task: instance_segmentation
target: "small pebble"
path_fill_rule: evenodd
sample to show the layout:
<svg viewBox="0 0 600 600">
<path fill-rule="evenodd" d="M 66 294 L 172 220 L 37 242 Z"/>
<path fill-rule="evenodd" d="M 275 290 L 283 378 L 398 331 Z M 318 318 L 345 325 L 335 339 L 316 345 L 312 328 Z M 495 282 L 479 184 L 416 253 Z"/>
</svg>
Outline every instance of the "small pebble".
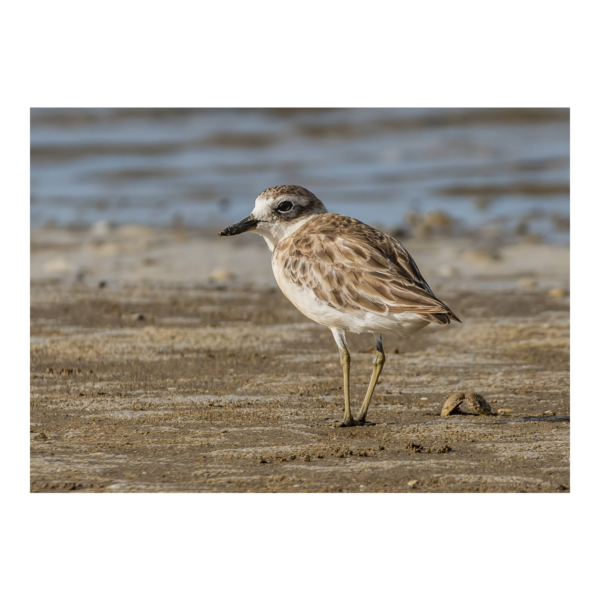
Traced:
<svg viewBox="0 0 600 600">
<path fill-rule="evenodd" d="M 561 288 L 554 288 L 550 290 L 549 289 L 548 296 L 551 297 L 563 297 L 567 295 L 567 291 L 565 289 Z"/>
<path fill-rule="evenodd" d="M 408 482 L 407 485 L 408 487 L 413 488 L 417 485 L 418 481 L 418 480 L 415 479 Z"/>
<path fill-rule="evenodd" d="M 210 275 L 210 280 L 214 282 L 224 282 L 235 278 L 235 275 L 233 273 L 222 268 L 215 268 Z"/>
</svg>

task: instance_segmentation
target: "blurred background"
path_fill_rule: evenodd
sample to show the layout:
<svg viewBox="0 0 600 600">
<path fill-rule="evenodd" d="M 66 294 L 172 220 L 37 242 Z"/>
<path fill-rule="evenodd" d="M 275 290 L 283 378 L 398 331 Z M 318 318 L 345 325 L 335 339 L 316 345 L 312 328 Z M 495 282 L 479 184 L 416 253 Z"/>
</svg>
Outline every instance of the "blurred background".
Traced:
<svg viewBox="0 0 600 600">
<path fill-rule="evenodd" d="M 150 230 L 176 231 L 180 242 L 195 236 L 213 237 L 221 227 L 248 215 L 258 194 L 265 188 L 282 184 L 297 184 L 308 188 L 324 202 L 329 211 L 347 214 L 378 227 L 402 240 L 468 236 L 490 258 L 499 258 L 501 246 L 518 243 L 565 245 L 569 242 L 569 109 L 48 109 L 31 109 L 31 219 L 33 252 L 32 276 L 61 275 L 109 277 L 126 268 L 118 259 L 139 251 L 139 269 L 128 276 L 153 278 L 160 266 L 191 268 L 190 279 L 242 277 L 234 268 L 228 250 L 214 264 L 180 256 L 170 264 L 166 254 L 148 252 L 168 243 L 152 237 Z M 86 242 L 73 256 L 65 256 L 68 247 Z M 61 243 L 65 252 L 50 248 Z"/>
</svg>

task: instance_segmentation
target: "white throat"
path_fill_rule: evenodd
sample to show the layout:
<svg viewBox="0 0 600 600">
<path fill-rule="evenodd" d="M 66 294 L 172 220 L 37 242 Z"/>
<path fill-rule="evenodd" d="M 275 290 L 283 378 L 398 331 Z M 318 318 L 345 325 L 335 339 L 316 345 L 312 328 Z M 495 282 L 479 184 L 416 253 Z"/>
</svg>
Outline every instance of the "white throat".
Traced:
<svg viewBox="0 0 600 600">
<path fill-rule="evenodd" d="M 292 223 L 283 223 L 279 222 L 273 223 L 260 222 L 253 232 L 262 236 L 265 240 L 271 252 L 272 252 L 279 242 L 285 239 L 291 235 L 311 219 L 318 215 L 317 214 L 313 214 Z"/>
</svg>

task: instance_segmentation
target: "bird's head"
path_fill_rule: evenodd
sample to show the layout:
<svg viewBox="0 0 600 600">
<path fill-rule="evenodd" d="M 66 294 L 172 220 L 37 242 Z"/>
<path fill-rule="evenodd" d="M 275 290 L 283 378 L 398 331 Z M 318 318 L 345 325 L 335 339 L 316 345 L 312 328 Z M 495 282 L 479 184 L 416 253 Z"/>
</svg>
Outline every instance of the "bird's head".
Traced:
<svg viewBox="0 0 600 600">
<path fill-rule="evenodd" d="M 284 185 L 266 189 L 256 198 L 254 210 L 248 217 L 226 228 L 218 234 L 222 236 L 228 236 L 240 234 L 247 231 L 252 231 L 264 237 L 270 249 L 273 250 L 279 241 L 285 238 L 295 231 L 309 219 L 316 215 L 326 213 L 326 209 L 322 202 L 313 194 L 303 187 L 294 185 Z"/>
</svg>

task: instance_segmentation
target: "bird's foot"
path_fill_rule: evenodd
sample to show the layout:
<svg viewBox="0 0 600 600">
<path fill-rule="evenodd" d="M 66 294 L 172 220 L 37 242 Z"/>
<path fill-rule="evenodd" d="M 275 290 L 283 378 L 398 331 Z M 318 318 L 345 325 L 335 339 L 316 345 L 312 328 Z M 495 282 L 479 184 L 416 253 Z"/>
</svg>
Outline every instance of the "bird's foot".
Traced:
<svg viewBox="0 0 600 600">
<path fill-rule="evenodd" d="M 364 419 L 355 420 L 354 418 L 350 418 L 343 421 L 337 422 L 333 425 L 336 427 L 343 427 L 364 426 L 374 426 L 375 423 L 368 422 Z"/>
</svg>

